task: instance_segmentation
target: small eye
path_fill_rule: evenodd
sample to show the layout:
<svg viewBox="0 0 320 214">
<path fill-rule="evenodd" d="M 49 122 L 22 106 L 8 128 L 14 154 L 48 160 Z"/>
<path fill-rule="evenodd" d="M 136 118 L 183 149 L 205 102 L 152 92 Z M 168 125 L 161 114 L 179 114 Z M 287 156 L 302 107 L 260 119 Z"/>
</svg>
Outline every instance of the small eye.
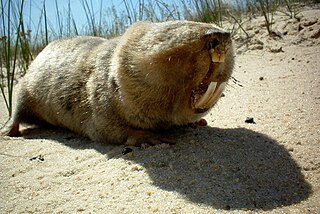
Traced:
<svg viewBox="0 0 320 214">
<path fill-rule="evenodd" d="M 211 40 L 213 41 L 208 42 L 208 47 L 209 51 L 210 49 L 214 49 L 219 45 L 219 41 L 216 39 Z"/>
</svg>

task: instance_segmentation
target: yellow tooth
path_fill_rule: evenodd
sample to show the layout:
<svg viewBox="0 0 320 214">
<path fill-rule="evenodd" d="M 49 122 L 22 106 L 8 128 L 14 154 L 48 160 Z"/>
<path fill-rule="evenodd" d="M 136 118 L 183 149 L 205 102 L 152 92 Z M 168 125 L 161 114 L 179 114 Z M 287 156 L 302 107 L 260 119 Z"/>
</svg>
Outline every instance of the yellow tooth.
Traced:
<svg viewBox="0 0 320 214">
<path fill-rule="evenodd" d="M 220 63 L 225 61 L 225 54 L 224 52 L 220 52 L 212 48 L 212 49 L 209 50 L 209 52 L 211 56 L 212 62 L 218 62 Z"/>
</svg>

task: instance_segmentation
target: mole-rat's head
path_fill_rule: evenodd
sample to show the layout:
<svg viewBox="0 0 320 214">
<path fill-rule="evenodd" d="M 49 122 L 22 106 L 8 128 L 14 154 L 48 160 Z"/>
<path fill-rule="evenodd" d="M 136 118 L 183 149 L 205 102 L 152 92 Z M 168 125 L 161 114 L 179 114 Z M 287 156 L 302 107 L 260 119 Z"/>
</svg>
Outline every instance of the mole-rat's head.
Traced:
<svg viewBox="0 0 320 214">
<path fill-rule="evenodd" d="M 131 79 L 129 85 L 133 86 L 135 82 L 139 82 L 138 91 L 141 96 L 150 96 L 150 99 L 158 99 L 154 94 L 161 89 L 168 89 L 170 96 L 177 96 L 170 100 L 167 105 L 185 114 L 198 114 L 203 113 L 213 106 L 220 97 L 228 79 L 230 78 L 234 64 L 234 58 L 231 37 L 229 33 L 212 24 L 201 23 L 185 21 L 172 21 L 160 23 L 139 22 L 131 26 L 124 35 L 118 49 L 118 63 L 125 65 L 120 69 L 120 77 L 127 76 Z M 128 92 L 133 90 L 133 87 L 128 87 Z"/>
</svg>

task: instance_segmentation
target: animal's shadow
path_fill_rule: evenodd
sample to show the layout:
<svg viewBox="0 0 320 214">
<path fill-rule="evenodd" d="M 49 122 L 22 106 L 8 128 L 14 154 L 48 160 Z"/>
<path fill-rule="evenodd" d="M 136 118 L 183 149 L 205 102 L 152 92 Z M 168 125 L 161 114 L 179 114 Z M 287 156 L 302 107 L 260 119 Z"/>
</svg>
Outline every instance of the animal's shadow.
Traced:
<svg viewBox="0 0 320 214">
<path fill-rule="evenodd" d="M 134 155 L 122 157 L 121 152 L 124 146 L 105 145 L 94 143 L 86 139 L 79 138 L 70 132 L 62 131 L 40 131 L 44 134 L 39 134 L 39 129 L 27 130 L 24 134 L 24 138 L 46 138 L 56 140 L 75 149 L 92 148 L 107 156 L 113 152 L 113 158 L 123 158 L 130 159 L 144 167 L 155 185 L 164 190 L 178 192 L 191 202 L 203 204 L 222 209 L 246 209 L 253 210 L 257 209 L 270 210 L 280 207 L 298 203 L 306 199 L 311 193 L 311 186 L 304 178 L 299 167 L 288 151 L 275 140 L 263 134 L 243 128 L 225 129 L 207 127 L 203 128 L 178 130 L 178 144 L 170 146 L 152 147 L 147 149 L 133 148 Z M 119 155 L 114 157 L 115 150 Z M 75 140 L 69 139 L 78 138 Z"/>
</svg>

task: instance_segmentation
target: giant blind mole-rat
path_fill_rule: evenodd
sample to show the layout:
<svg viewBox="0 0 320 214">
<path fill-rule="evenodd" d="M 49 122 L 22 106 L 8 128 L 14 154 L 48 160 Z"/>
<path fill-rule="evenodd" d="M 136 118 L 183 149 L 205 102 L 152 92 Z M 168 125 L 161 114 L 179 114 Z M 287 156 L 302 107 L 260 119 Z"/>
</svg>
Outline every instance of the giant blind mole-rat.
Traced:
<svg viewBox="0 0 320 214">
<path fill-rule="evenodd" d="M 232 72 L 234 64 L 234 55 L 230 33 L 212 24 L 201 23 L 188 21 L 170 21 L 161 23 L 139 22 L 134 24 L 120 37 L 108 40 L 103 38 L 91 37 L 80 37 L 68 38 L 52 42 L 41 52 L 31 64 L 26 74 L 19 83 L 16 105 L 13 116 L 1 130 L 2 134 L 13 136 L 19 135 L 19 123 L 40 124 L 47 123 L 69 129 L 94 141 L 118 144 L 129 144 L 140 145 L 139 139 L 151 136 L 158 131 L 199 121 L 214 105 L 220 97 Z"/>
</svg>

